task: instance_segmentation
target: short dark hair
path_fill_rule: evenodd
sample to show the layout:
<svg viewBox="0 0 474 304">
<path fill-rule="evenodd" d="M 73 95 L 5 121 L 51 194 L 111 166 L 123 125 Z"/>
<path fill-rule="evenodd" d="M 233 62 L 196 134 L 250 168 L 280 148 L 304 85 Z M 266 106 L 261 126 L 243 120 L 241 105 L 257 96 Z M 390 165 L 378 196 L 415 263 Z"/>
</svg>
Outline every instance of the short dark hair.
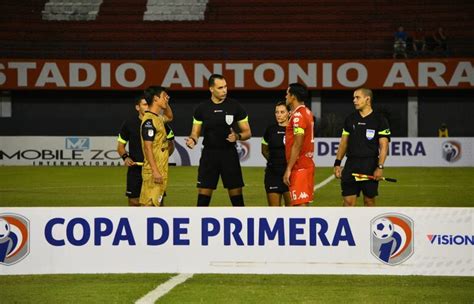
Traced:
<svg viewBox="0 0 474 304">
<path fill-rule="evenodd" d="M 215 82 L 215 79 L 219 79 L 221 80 L 225 79 L 223 75 L 219 74 L 212 74 L 209 78 L 208 82 L 208 86 L 210 87 L 214 86 Z"/>
<path fill-rule="evenodd" d="M 144 96 L 144 98 L 149 106 L 151 106 L 153 102 L 153 97 L 156 96 L 160 96 L 162 92 L 166 92 L 169 91 L 165 88 L 161 86 L 150 86 L 149 88 L 145 90 L 143 94 Z"/>
<path fill-rule="evenodd" d="M 308 102 L 309 97 L 309 93 L 307 89 L 307 87 L 302 84 L 298 83 L 293 83 L 289 85 L 289 93 L 294 96 L 295 96 L 298 101 L 303 102 Z"/>
<path fill-rule="evenodd" d="M 371 102 L 373 102 L 373 94 L 372 90 L 364 87 L 359 87 L 361 88 L 358 88 L 354 91 L 361 91 L 364 95 L 365 96 L 371 97 L 370 98 Z"/>
<path fill-rule="evenodd" d="M 285 106 L 288 112 L 290 112 L 291 109 L 290 109 L 289 105 L 286 104 L 286 101 L 279 101 L 275 106 L 275 107 L 280 106 Z"/>
<path fill-rule="evenodd" d="M 135 105 L 139 105 L 140 104 L 142 99 L 145 99 L 144 93 L 141 93 L 137 95 L 136 96 L 134 100 L 135 101 Z"/>
</svg>

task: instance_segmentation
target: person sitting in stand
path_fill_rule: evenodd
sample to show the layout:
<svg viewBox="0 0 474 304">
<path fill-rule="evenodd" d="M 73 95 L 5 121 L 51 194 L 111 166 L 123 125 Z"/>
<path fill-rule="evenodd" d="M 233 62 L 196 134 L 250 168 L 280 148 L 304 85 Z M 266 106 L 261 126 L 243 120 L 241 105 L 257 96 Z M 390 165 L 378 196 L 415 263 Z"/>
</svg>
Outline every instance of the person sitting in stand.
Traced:
<svg viewBox="0 0 474 304">
<path fill-rule="evenodd" d="M 403 58 L 407 58 L 406 48 L 408 36 L 406 32 L 405 31 L 403 26 L 399 26 L 397 32 L 395 32 L 394 37 L 394 49 L 393 58 L 395 59 L 400 57 L 401 55 Z"/>
</svg>

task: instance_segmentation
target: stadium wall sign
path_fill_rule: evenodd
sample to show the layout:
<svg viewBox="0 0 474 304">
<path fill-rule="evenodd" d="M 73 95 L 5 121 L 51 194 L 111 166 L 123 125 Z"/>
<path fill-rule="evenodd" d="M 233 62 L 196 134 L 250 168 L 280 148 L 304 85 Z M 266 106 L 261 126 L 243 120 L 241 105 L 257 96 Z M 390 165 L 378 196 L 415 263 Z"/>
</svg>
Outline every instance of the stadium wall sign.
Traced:
<svg viewBox="0 0 474 304">
<path fill-rule="evenodd" d="M 323 274 L 433 275 L 456 276 L 474 276 L 472 253 L 474 242 L 474 208 L 406 208 L 388 207 L 366 208 L 266 208 L 252 207 L 235 209 L 223 207 L 217 208 L 174 207 L 156 208 L 97 207 L 91 208 L 0 208 L 0 236 L 0 274 L 95 273 L 254 273 Z M 20 252 L 18 239 L 21 235 L 23 247 L 28 244 L 29 252 L 10 263 L 8 259 Z M 23 232 L 15 226 L 14 218 L 24 219 Z M 129 259 L 138 254 L 140 259 Z"/>
<path fill-rule="evenodd" d="M 120 166 L 124 164 L 116 152 L 116 137 L 63 137 L 59 136 L 45 137 L 17 136 L 0 137 L 0 165 L 64 166 Z M 389 147 L 389 155 L 386 166 L 399 167 L 407 166 L 420 167 L 474 167 L 474 138 L 392 138 Z M 186 166 L 198 166 L 201 154 L 202 140 L 199 140 L 198 144 L 192 151 L 184 146 L 185 137 L 176 136 L 175 141 L 175 151 L 170 158 L 171 165 Z M 244 142 L 238 142 L 236 146 L 242 166 L 265 166 L 266 162 L 261 153 L 261 138 L 256 137 Z M 318 167 L 329 167 L 333 165 L 340 138 L 316 138 L 314 160 Z"/>
<path fill-rule="evenodd" d="M 285 60 L 263 61 L 248 60 L 212 61 L 190 61 L 138 60 L 134 61 L 116 60 L 36 60 L 0 59 L 0 89 L 5 90 L 26 90 L 49 89 L 72 90 L 136 90 L 159 84 L 174 90 L 184 90 L 207 89 L 207 78 L 213 73 L 225 74 L 230 89 L 249 90 L 284 90 L 289 83 L 298 81 L 306 84 L 310 89 L 327 90 L 342 90 L 365 86 L 375 89 L 474 89 L 473 58 L 450 58 L 452 59 L 403 60 L 333 60 L 329 61 L 317 60 L 299 60 L 293 61 Z"/>
</svg>

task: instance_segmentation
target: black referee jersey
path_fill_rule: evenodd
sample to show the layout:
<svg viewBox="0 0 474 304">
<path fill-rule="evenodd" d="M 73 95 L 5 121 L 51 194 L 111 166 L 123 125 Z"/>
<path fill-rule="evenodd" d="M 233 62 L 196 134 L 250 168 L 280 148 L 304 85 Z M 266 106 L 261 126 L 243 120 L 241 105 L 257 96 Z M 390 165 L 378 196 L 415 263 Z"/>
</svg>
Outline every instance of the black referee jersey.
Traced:
<svg viewBox="0 0 474 304">
<path fill-rule="evenodd" d="M 278 172 L 285 171 L 287 165 L 285 153 L 285 145 L 284 140 L 286 127 L 280 126 L 278 124 L 274 124 L 267 127 L 264 134 L 263 138 L 262 143 L 267 145 L 269 149 L 269 158 L 267 162 L 267 168 L 274 172 Z"/>
<path fill-rule="evenodd" d="M 126 120 L 122 125 L 119 135 L 119 141 L 125 144 L 128 142 L 129 144 L 128 148 L 129 154 L 133 161 L 138 162 L 143 162 L 144 158 L 141 145 L 141 137 L 140 133 L 141 119 L 137 116 Z"/>
<path fill-rule="evenodd" d="M 379 138 L 386 137 L 390 142 L 390 137 L 391 133 L 387 119 L 379 112 L 375 112 L 375 111 L 363 118 L 357 110 L 345 119 L 343 131 L 342 135 L 349 135 L 347 153 L 347 157 L 378 157 L 379 153 Z"/>
<path fill-rule="evenodd" d="M 230 126 L 236 132 L 241 132 L 237 122 L 248 119 L 246 110 L 235 100 L 227 98 L 221 104 L 216 104 L 210 99 L 199 104 L 195 109 L 193 117 L 194 119 L 193 124 L 202 124 L 203 145 L 207 148 L 227 148 L 234 147 L 235 143 L 226 140 L 230 132 Z"/>
</svg>

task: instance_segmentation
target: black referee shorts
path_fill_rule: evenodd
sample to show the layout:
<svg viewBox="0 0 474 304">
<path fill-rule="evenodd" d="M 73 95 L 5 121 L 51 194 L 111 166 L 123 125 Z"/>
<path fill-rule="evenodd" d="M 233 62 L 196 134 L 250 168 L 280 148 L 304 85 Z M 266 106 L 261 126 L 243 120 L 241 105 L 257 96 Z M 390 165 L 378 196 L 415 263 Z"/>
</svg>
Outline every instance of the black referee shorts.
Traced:
<svg viewBox="0 0 474 304">
<path fill-rule="evenodd" d="M 127 176 L 126 196 L 130 198 L 139 198 L 140 196 L 141 189 L 142 183 L 142 167 L 140 166 L 131 166 L 133 167 L 128 167 Z"/>
<path fill-rule="evenodd" d="M 378 195 L 378 181 L 373 180 L 361 181 L 356 181 L 352 174 L 353 173 L 357 173 L 369 175 L 372 175 L 376 168 L 378 163 L 378 158 L 348 158 L 344 166 L 342 173 L 341 184 L 342 196 L 348 196 L 355 195 L 360 196 L 360 192 L 362 192 L 364 196 L 372 198 Z"/>
<path fill-rule="evenodd" d="M 197 188 L 203 188 L 216 189 L 218 184 L 219 176 L 221 176 L 224 187 L 228 189 L 240 188 L 244 186 L 241 168 L 239 159 L 236 148 L 229 148 L 218 149 L 204 148 L 202 151 L 198 172 Z"/>
<path fill-rule="evenodd" d="M 282 170 L 275 170 L 271 168 L 266 168 L 264 181 L 266 193 L 279 193 L 281 194 L 289 191 L 289 189 L 287 185 L 283 183 L 284 168 L 282 172 Z"/>
</svg>

